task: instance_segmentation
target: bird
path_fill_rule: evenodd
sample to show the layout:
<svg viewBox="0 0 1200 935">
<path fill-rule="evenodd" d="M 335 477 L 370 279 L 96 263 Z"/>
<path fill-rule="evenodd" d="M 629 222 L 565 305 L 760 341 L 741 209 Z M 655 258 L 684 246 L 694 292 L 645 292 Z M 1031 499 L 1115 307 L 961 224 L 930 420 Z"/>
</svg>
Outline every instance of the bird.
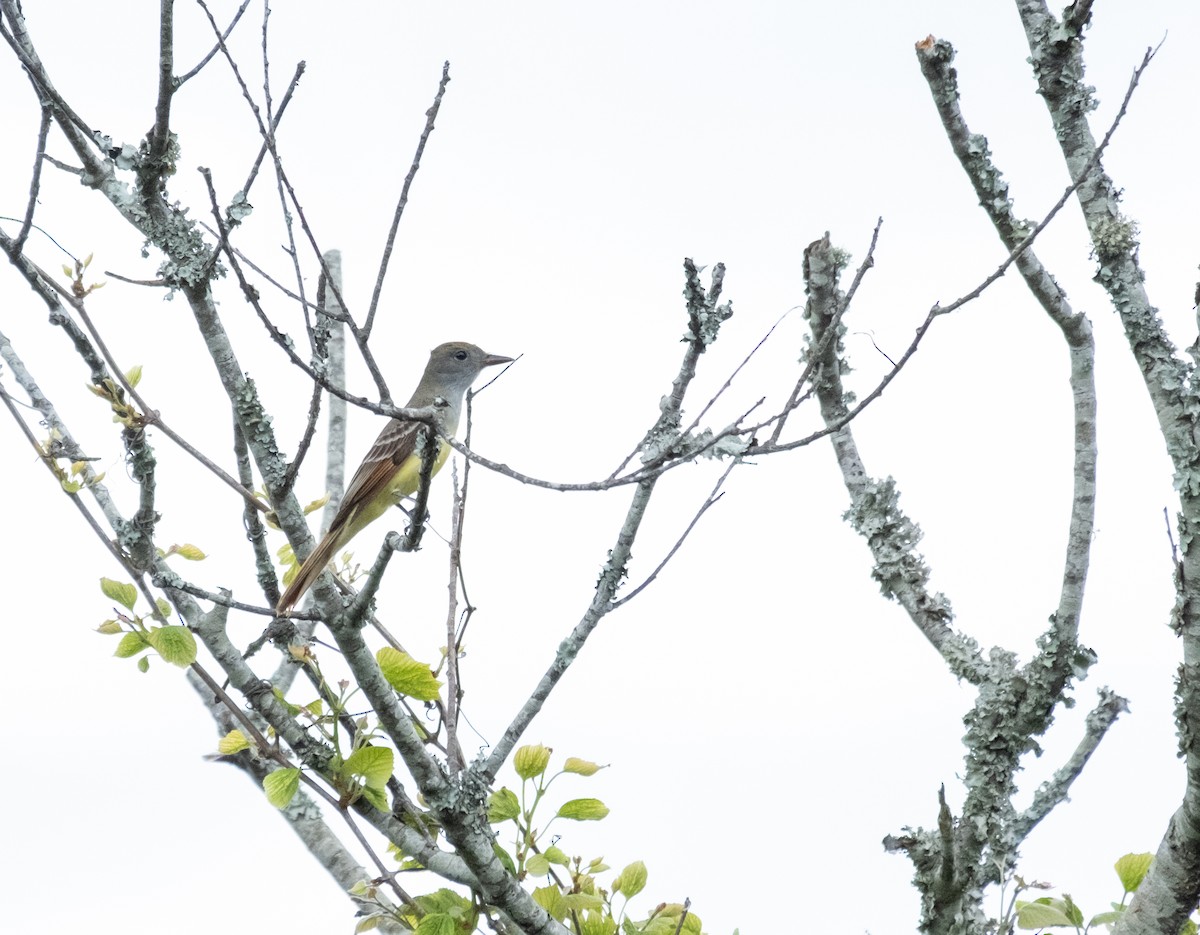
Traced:
<svg viewBox="0 0 1200 935">
<path fill-rule="evenodd" d="M 416 449 L 424 422 L 393 418 L 384 427 L 353 476 L 327 532 L 305 561 L 277 604 L 276 613 L 285 616 L 302 598 L 336 554 L 365 527 L 419 488 L 422 457 Z M 442 429 L 449 436 L 457 430 L 465 394 L 484 368 L 510 362 L 513 358 L 487 353 L 477 346 L 466 342 L 447 342 L 433 349 L 421 379 L 405 408 L 425 408 L 442 401 Z M 435 474 L 449 456 L 450 447 L 445 440 L 439 438 L 433 464 Z"/>
</svg>

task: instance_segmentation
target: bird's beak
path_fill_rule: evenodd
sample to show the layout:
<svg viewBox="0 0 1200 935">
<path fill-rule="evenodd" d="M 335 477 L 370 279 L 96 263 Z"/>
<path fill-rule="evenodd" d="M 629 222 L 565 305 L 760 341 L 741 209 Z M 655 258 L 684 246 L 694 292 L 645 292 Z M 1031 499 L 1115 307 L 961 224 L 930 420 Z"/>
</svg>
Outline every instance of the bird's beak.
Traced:
<svg viewBox="0 0 1200 935">
<path fill-rule="evenodd" d="M 485 367 L 511 362 L 515 359 L 510 357 L 499 355 L 489 354 L 484 357 L 481 367 Z"/>
</svg>

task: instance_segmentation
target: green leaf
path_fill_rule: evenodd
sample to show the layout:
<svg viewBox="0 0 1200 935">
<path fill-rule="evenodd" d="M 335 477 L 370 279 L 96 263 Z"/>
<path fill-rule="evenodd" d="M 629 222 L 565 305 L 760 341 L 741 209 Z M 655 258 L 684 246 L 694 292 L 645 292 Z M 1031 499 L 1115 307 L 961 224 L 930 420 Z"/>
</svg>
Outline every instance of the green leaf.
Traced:
<svg viewBox="0 0 1200 935">
<path fill-rule="evenodd" d="M 246 737 L 240 730 L 234 729 L 221 738 L 218 744 L 218 753 L 221 755 L 231 755 L 250 748 L 250 744 Z"/>
<path fill-rule="evenodd" d="M 627 899 L 635 896 L 644 889 L 647 881 L 648 873 L 646 866 L 642 861 L 635 861 L 624 868 L 612 884 L 614 892 L 622 892 Z"/>
<path fill-rule="evenodd" d="M 142 365 L 138 364 L 130 368 L 125 374 L 125 380 L 130 386 L 136 388 L 142 377 L 143 369 Z"/>
<path fill-rule="evenodd" d="M 609 814 L 609 810 L 599 799 L 591 798 L 582 798 L 567 801 L 559 808 L 557 815 L 563 818 L 582 821 L 601 820 Z"/>
<path fill-rule="evenodd" d="M 1125 893 L 1132 893 L 1137 890 L 1147 873 L 1153 860 L 1153 855 L 1149 853 L 1129 853 L 1118 859 L 1114 866 Z"/>
<path fill-rule="evenodd" d="M 536 888 L 532 893 L 533 899 L 555 919 L 561 921 L 565 917 L 567 910 L 561 891 L 555 884 Z"/>
<path fill-rule="evenodd" d="M 172 612 L 171 606 L 164 598 L 158 598 L 156 601 L 156 606 L 160 615 L 165 619 L 169 619 Z"/>
<path fill-rule="evenodd" d="M 432 893 L 418 896 L 413 900 L 425 913 L 443 913 L 457 919 L 463 919 L 470 918 L 474 912 L 474 906 L 471 901 L 453 890 L 443 887 Z"/>
<path fill-rule="evenodd" d="M 300 770 L 296 768 L 280 768 L 265 776 L 262 783 L 269 802 L 277 808 L 283 809 L 291 802 L 298 790 L 300 778 Z"/>
<path fill-rule="evenodd" d="M 579 935 L 614 935 L 617 931 L 617 922 L 606 913 L 587 913 L 579 920 L 581 926 Z"/>
<path fill-rule="evenodd" d="M 604 767 L 592 762 L 574 757 L 568 757 L 563 766 L 563 772 L 589 776 L 593 775 Z"/>
<path fill-rule="evenodd" d="M 1116 922 L 1123 915 L 1124 907 L 1122 906 L 1117 909 L 1106 912 L 1100 913 L 1093 917 L 1088 924 L 1088 928 L 1091 929 L 1099 925 L 1110 925 Z"/>
<path fill-rule="evenodd" d="M 568 911 L 578 911 L 583 910 L 600 911 L 604 905 L 602 897 L 596 894 L 579 892 L 581 893 L 568 893 L 563 895 L 563 902 Z"/>
<path fill-rule="evenodd" d="M 328 494 L 318 499 L 313 501 L 302 508 L 302 514 L 307 515 L 321 508 L 327 504 L 330 498 Z M 283 557 L 281 548 L 279 555 Z"/>
<path fill-rule="evenodd" d="M 114 656 L 121 658 L 129 658 L 148 648 L 150 644 L 146 640 L 140 632 L 127 632 L 119 642 L 114 652 Z"/>
<path fill-rule="evenodd" d="M 543 852 L 547 860 L 551 863 L 566 866 L 570 864 L 570 859 L 566 853 L 556 846 L 552 845 Z"/>
<path fill-rule="evenodd" d="M 500 860 L 507 872 L 515 876 L 517 872 L 515 864 L 511 856 L 503 847 L 494 842 L 494 851 L 496 855 Z"/>
<path fill-rule="evenodd" d="M 148 641 L 165 661 L 180 667 L 187 667 L 196 661 L 197 648 L 194 636 L 186 626 L 166 626 L 152 628 L 147 637 Z"/>
<path fill-rule="evenodd" d="M 668 904 L 660 909 L 653 919 L 648 920 L 640 928 L 634 930 L 649 935 L 675 935 L 677 929 L 688 935 L 701 935 L 702 925 L 699 917 L 689 911 L 680 929 L 680 919 L 684 911 L 682 904 Z"/>
<path fill-rule="evenodd" d="M 132 610 L 136 602 L 138 592 L 132 583 L 125 583 L 102 577 L 100 581 L 101 589 L 105 596 L 123 605 L 128 609 Z"/>
<path fill-rule="evenodd" d="M 549 874 L 550 864 L 543 854 L 533 854 L 526 860 L 526 870 L 530 876 L 539 877 Z"/>
<path fill-rule="evenodd" d="M 518 799 L 514 792 L 506 787 L 504 787 L 488 796 L 488 822 L 494 824 L 519 817 L 520 807 Z"/>
<path fill-rule="evenodd" d="M 407 654 L 390 647 L 384 647 L 377 652 L 376 659 L 384 676 L 397 692 L 421 701 L 433 701 L 438 699 L 441 682 L 436 679 L 428 665 L 417 661 Z"/>
<path fill-rule="evenodd" d="M 450 915 L 442 913 L 431 913 L 423 917 L 415 929 L 415 935 L 460 935 L 457 923 Z"/>
<path fill-rule="evenodd" d="M 513 762 L 515 771 L 521 779 L 526 780 L 542 774 L 547 768 L 552 749 L 539 744 L 522 746 L 515 752 Z"/>
<path fill-rule="evenodd" d="M 288 712 L 291 716 L 295 716 L 302 710 L 300 706 L 287 701 L 282 691 L 277 687 L 272 687 L 272 693 L 276 699 Z"/>
<path fill-rule="evenodd" d="M 344 773 L 362 776 L 365 785 L 370 788 L 380 790 L 385 789 L 388 780 L 392 775 L 394 764 L 393 751 L 387 747 L 366 746 L 355 751 L 346 760 L 343 766 Z"/>
<path fill-rule="evenodd" d="M 356 925 L 354 929 L 355 935 L 377 928 L 381 919 L 381 914 L 376 913 L 367 916 L 361 919 Z"/>
<path fill-rule="evenodd" d="M 385 790 L 368 786 L 364 786 L 361 790 L 361 796 L 379 811 L 386 813 L 390 813 L 391 809 Z"/>
<path fill-rule="evenodd" d="M 199 561 L 204 560 L 207 556 L 203 551 L 193 544 L 186 544 L 173 547 L 173 553 L 189 561 Z"/>
<path fill-rule="evenodd" d="M 149 656 L 143 656 L 138 659 L 136 664 L 139 671 L 143 673 L 147 673 L 149 666 Z"/>
<path fill-rule="evenodd" d="M 1018 903 L 1017 928 L 1025 930 L 1038 929 L 1049 926 L 1073 926 L 1072 920 L 1057 906 L 1049 904 L 1049 898 L 1045 903 L 1041 900 L 1028 903 Z"/>
<path fill-rule="evenodd" d="M 1061 900 L 1054 903 L 1060 907 L 1071 921 L 1076 928 L 1082 927 L 1084 919 L 1082 910 L 1075 904 L 1070 894 L 1064 893 Z"/>
<path fill-rule="evenodd" d="M 96 628 L 96 632 L 106 635 L 114 635 L 123 632 L 121 624 L 114 620 L 109 619 Z"/>
</svg>

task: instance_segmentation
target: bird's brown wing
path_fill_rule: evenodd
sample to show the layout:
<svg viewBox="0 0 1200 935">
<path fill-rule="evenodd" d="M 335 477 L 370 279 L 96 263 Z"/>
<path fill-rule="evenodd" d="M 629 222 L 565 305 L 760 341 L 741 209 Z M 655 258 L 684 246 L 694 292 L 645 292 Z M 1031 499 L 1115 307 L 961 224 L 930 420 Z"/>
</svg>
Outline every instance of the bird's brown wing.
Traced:
<svg viewBox="0 0 1200 935">
<path fill-rule="evenodd" d="M 387 423 L 351 480 L 328 531 L 308 557 L 277 605 L 277 612 L 282 614 L 294 607 L 313 584 L 335 555 L 358 531 L 355 521 L 364 506 L 370 504 L 392 483 L 398 468 L 414 451 L 422 423 L 392 419 Z"/>
<path fill-rule="evenodd" d="M 397 468 L 414 452 L 419 430 L 424 423 L 392 419 L 385 425 L 353 477 L 348 486 L 330 527 L 330 533 L 340 530 L 349 523 L 363 506 L 372 502 L 387 486 L 395 476 Z"/>
</svg>

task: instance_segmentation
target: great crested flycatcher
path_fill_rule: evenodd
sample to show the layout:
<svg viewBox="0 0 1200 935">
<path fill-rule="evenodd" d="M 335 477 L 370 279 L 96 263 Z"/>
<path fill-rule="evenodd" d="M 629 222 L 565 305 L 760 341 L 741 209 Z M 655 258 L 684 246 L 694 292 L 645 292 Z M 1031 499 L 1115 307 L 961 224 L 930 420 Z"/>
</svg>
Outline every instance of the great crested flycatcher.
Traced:
<svg viewBox="0 0 1200 935">
<path fill-rule="evenodd" d="M 352 478 L 328 531 L 308 557 L 278 603 L 276 613 L 286 614 L 297 604 L 340 549 L 370 523 L 418 489 L 422 458 L 416 447 L 425 423 L 392 418 L 383 429 Z M 454 434 L 459 422 L 465 394 L 484 367 L 510 362 L 513 358 L 489 354 L 473 344 L 462 342 L 448 342 L 434 349 L 420 381 L 405 408 L 431 407 L 439 399 L 446 403 L 442 411 L 442 427 L 447 434 Z M 451 448 L 443 439 L 437 439 L 433 468 L 435 474 L 448 457 Z"/>
</svg>

